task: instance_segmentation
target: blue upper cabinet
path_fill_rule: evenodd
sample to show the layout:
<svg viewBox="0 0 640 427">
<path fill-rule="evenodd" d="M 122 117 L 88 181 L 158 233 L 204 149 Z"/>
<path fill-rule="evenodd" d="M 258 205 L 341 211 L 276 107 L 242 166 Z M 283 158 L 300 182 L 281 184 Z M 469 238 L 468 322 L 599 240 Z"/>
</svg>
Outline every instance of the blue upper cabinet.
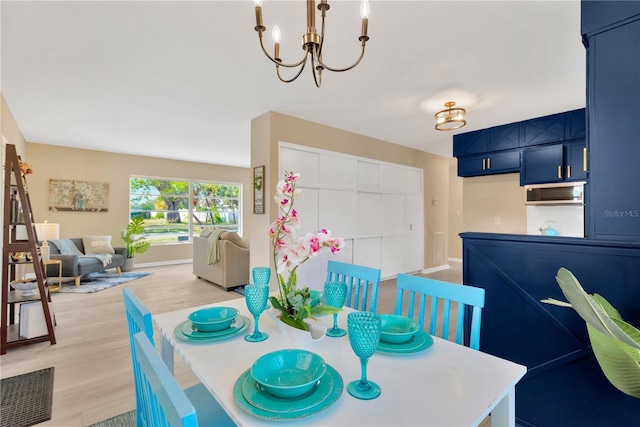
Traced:
<svg viewBox="0 0 640 427">
<path fill-rule="evenodd" d="M 487 153 L 475 155 L 463 156 L 458 159 L 458 176 L 465 177 L 501 174 L 505 173 L 518 172 L 520 169 L 520 161 L 521 149 L 507 150 L 492 153 Z"/>
<path fill-rule="evenodd" d="M 520 145 L 520 123 L 514 123 L 495 127 L 489 129 L 489 133 L 487 141 L 487 151 L 490 152 L 509 149 L 518 148 Z"/>
<path fill-rule="evenodd" d="M 523 122 L 522 130 L 523 134 L 521 146 L 530 146 L 556 142 L 562 142 L 565 138 L 565 125 L 564 114 L 557 114 L 548 116 Z"/>
<path fill-rule="evenodd" d="M 640 14 L 640 1 L 586 0 L 581 1 L 581 35 L 589 36 L 595 33 L 610 29 L 611 27 L 621 23 L 625 20 Z"/>
<path fill-rule="evenodd" d="M 582 139 L 586 138 L 586 114 L 585 109 L 580 109 L 565 113 L 565 140 Z"/>
<path fill-rule="evenodd" d="M 569 181 L 586 181 L 587 175 L 586 150 L 585 140 L 583 139 L 571 143 L 557 144 L 551 144 L 528 148 L 523 151 L 522 156 L 522 166 L 520 176 L 520 185 L 548 183 L 555 183 Z"/>
<path fill-rule="evenodd" d="M 467 155 L 483 153 L 487 151 L 488 130 L 481 130 L 479 131 L 469 132 L 453 136 L 454 143 L 453 148 L 453 153 L 454 157 L 459 157 Z"/>
</svg>

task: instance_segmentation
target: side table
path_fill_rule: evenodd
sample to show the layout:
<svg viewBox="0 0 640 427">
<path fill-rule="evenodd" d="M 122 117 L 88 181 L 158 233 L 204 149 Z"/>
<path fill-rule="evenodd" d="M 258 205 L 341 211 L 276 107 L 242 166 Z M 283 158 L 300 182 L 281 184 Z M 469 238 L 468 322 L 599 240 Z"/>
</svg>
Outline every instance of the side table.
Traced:
<svg viewBox="0 0 640 427">
<path fill-rule="evenodd" d="M 55 285 L 49 285 L 49 291 L 52 292 L 56 291 L 59 292 L 61 291 L 62 281 L 62 260 L 50 260 L 48 261 L 43 263 L 45 267 L 45 270 L 47 265 L 58 265 L 58 281 L 57 286 Z"/>
</svg>

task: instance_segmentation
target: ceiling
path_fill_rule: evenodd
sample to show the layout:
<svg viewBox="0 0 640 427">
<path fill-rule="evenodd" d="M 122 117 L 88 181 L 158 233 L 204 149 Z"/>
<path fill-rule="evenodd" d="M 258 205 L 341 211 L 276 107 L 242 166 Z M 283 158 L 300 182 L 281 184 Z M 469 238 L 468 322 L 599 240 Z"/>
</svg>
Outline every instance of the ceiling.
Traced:
<svg viewBox="0 0 640 427">
<path fill-rule="evenodd" d="M 255 30 L 255 12 L 252 1 L 105 1 L 107 2 L 1 1 L 1 90 L 26 140 L 31 142 L 244 167 L 250 166 L 250 120 L 270 110 L 448 157 L 451 157 L 453 134 L 585 107 L 585 51 L 580 41 L 580 1 L 371 1 L 368 49 L 359 67 L 344 73 L 324 72 L 322 88 L 315 88 L 309 66 L 294 83 L 284 84 L 277 79 L 273 65 L 262 55 Z M 345 67 L 355 60 L 359 52 L 360 15 L 358 1 L 331 1 L 327 17 L 324 60 L 330 67 Z M 282 31 L 281 56 L 286 63 L 301 58 L 300 38 L 305 28 L 305 2 L 265 0 L 263 7 L 267 50 L 273 51 L 270 29 L 277 23 Z M 449 99 L 468 110 L 466 127 L 454 132 L 435 131 L 433 115 Z"/>
</svg>

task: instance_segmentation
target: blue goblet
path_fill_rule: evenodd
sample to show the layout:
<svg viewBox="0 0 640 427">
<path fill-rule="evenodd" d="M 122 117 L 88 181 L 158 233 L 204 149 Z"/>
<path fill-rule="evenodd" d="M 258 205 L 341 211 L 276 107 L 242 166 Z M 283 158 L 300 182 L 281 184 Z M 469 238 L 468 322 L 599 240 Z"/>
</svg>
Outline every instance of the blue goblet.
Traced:
<svg viewBox="0 0 640 427">
<path fill-rule="evenodd" d="M 254 267 L 252 270 L 252 275 L 253 283 L 256 284 L 268 285 L 270 281 L 270 277 L 271 269 L 270 267 Z"/>
<path fill-rule="evenodd" d="M 268 338 L 268 334 L 259 331 L 259 318 L 262 312 L 265 310 L 267 303 L 269 291 L 269 287 L 264 285 L 256 284 L 249 284 L 244 287 L 246 304 L 249 311 L 254 316 L 254 330 L 253 334 L 248 334 L 243 338 L 247 341 L 252 342 L 257 342 L 262 341 Z"/>
<path fill-rule="evenodd" d="M 324 286 L 324 297 L 326 305 L 338 308 L 342 308 L 346 299 L 347 287 L 345 283 L 341 282 L 326 282 Z M 326 335 L 330 337 L 341 337 L 346 335 L 346 331 L 338 327 L 337 323 L 338 313 L 333 314 L 333 328 L 326 331 Z"/>
<path fill-rule="evenodd" d="M 373 399 L 379 396 L 381 392 L 380 387 L 375 383 L 367 380 L 366 373 L 366 369 L 368 360 L 375 352 L 379 342 L 381 327 L 381 321 L 379 316 L 371 312 L 353 312 L 348 314 L 347 321 L 347 327 L 349 335 L 349 340 L 354 353 L 360 358 L 361 366 L 361 379 L 352 382 L 348 384 L 347 391 L 353 396 L 359 399 L 368 400 Z"/>
</svg>

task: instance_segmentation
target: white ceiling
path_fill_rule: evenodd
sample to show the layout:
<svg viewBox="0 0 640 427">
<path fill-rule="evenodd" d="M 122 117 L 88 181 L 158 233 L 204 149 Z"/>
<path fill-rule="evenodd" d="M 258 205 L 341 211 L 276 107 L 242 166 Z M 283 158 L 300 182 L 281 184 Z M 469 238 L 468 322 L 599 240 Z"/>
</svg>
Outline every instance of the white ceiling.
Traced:
<svg viewBox="0 0 640 427">
<path fill-rule="evenodd" d="M 346 73 L 325 72 L 321 89 L 315 87 L 308 66 L 295 83 L 282 84 L 259 48 L 252 1 L 127 1 L 15 2 L 1 1 L 1 89 L 26 141 L 57 145 L 246 167 L 250 166 L 250 120 L 270 110 L 449 157 L 454 134 L 583 107 L 585 103 L 585 52 L 579 35 L 580 1 L 371 1 L 368 50 L 360 66 Z M 341 68 L 351 63 L 359 54 L 359 2 L 330 0 L 324 58 L 328 65 Z M 270 29 L 277 22 L 283 33 L 281 56 L 290 63 L 301 57 L 300 38 L 305 28 L 305 2 L 265 0 L 263 8 L 268 50 L 273 50 Z M 467 109 L 467 126 L 455 132 L 434 131 L 433 114 L 449 99 Z"/>
</svg>

